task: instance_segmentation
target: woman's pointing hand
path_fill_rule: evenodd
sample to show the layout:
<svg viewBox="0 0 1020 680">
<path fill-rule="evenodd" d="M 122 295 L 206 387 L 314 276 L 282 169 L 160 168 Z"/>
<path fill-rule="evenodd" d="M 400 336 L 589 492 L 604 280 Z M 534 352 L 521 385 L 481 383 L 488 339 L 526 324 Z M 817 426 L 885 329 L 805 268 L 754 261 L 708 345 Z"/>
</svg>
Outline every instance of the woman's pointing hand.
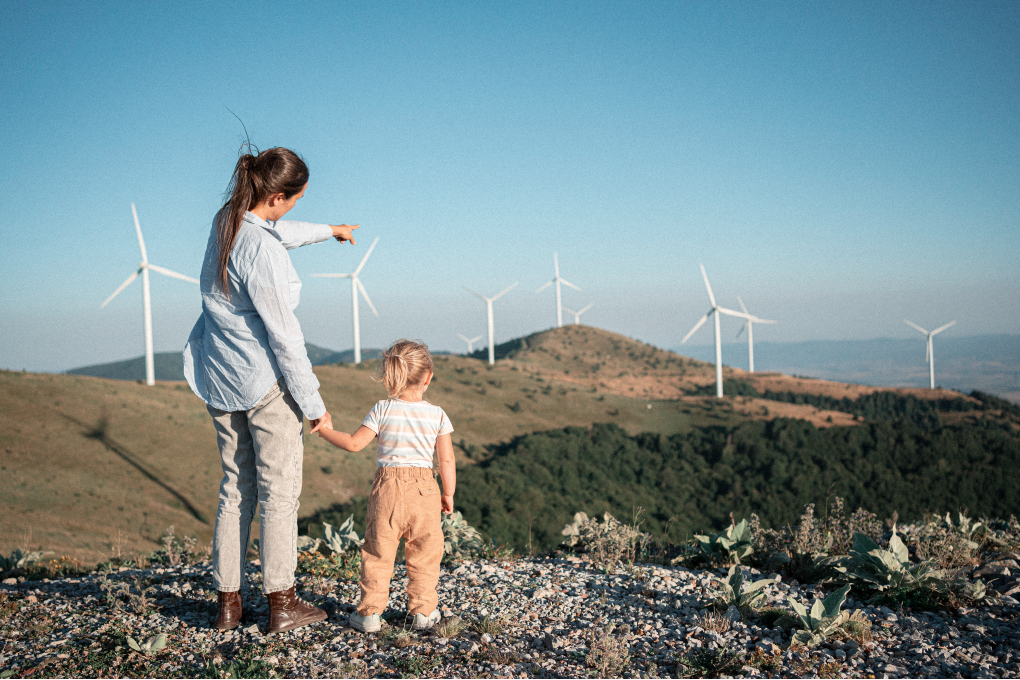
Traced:
<svg viewBox="0 0 1020 680">
<path fill-rule="evenodd" d="M 333 237 L 340 242 L 349 241 L 352 245 L 356 244 L 353 238 L 353 230 L 358 229 L 361 225 L 329 225 L 333 232 Z"/>
</svg>

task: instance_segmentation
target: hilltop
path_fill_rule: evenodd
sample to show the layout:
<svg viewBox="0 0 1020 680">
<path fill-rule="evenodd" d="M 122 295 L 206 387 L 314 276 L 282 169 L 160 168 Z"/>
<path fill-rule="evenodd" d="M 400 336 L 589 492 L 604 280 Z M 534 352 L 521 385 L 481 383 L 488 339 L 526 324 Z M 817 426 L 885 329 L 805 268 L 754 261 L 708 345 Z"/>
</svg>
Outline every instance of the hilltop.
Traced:
<svg viewBox="0 0 1020 680">
<path fill-rule="evenodd" d="M 133 382 L 74 375 L 57 375 L 2 371 L 0 377 L 0 553 L 16 547 L 40 546 L 87 561 L 154 548 L 167 525 L 174 525 L 179 535 L 195 534 L 205 542 L 211 538 L 220 472 L 214 432 L 205 406 L 184 383 L 158 381 L 154 388 Z M 835 410 L 827 403 L 789 403 L 742 395 L 719 400 L 710 397 L 713 366 L 621 336 L 588 327 L 568 326 L 516 340 L 494 367 L 467 356 L 436 356 L 436 380 L 427 397 L 448 411 L 455 427 L 455 450 L 461 466 L 489 460 L 496 445 L 526 434 L 571 426 L 588 428 L 597 423 L 612 423 L 631 435 L 647 432 L 668 436 L 706 428 L 732 429 L 748 421 L 768 421 L 783 417 L 804 419 L 818 427 L 861 424 L 863 415 Z M 366 493 L 374 471 L 374 444 L 357 454 L 344 453 L 313 437 L 306 438 L 302 516 Z M 379 361 L 371 359 L 358 366 L 344 364 L 316 366 L 324 398 L 338 428 L 353 430 L 385 391 L 373 379 Z M 861 386 L 760 375 L 727 368 L 726 380 L 815 394 L 862 394 Z M 944 391 L 937 394 L 948 400 L 965 399 L 959 393 Z M 887 390 L 880 393 L 909 395 L 911 391 Z"/>
</svg>

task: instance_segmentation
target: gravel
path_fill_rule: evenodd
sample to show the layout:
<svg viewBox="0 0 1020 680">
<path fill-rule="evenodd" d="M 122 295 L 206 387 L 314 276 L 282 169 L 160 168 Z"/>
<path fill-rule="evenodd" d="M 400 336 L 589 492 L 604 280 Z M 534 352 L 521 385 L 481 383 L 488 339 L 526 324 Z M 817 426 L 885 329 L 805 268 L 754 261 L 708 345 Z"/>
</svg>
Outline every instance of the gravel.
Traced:
<svg viewBox="0 0 1020 680">
<path fill-rule="evenodd" d="M 249 574 L 253 587 L 245 596 L 245 617 L 239 629 L 222 633 L 209 628 L 215 609 L 215 597 L 208 563 L 110 573 L 104 586 L 102 574 L 48 581 L 5 580 L 0 588 L 0 677 L 220 676 L 337 677 L 583 677 L 599 672 L 589 666 L 602 650 L 617 650 L 600 672 L 628 677 L 669 677 L 696 672 L 689 663 L 700 656 L 730 661 L 715 673 L 727 677 L 960 677 L 993 678 L 1020 676 L 1020 602 L 1008 595 L 991 605 L 948 612 L 921 612 L 875 607 L 854 600 L 853 590 L 845 608 L 862 610 L 872 624 L 873 639 L 863 644 L 847 639 L 830 641 L 815 649 L 790 648 L 790 633 L 733 610 L 725 614 L 728 630 L 710 631 L 698 626 L 713 585 L 726 572 L 644 565 L 602 573 L 582 559 L 567 558 L 464 562 L 444 569 L 439 585 L 442 615 L 477 623 L 461 631 L 400 632 L 404 620 L 393 603 L 385 616 L 390 621 L 380 634 L 362 635 L 346 625 L 358 596 L 357 583 L 301 577 L 302 597 L 330 611 L 327 621 L 285 634 L 264 635 L 268 612 L 255 566 Z M 810 605 L 811 598 L 828 594 L 821 587 L 783 579 L 765 589 L 769 606 L 786 608 L 789 594 Z M 103 588 L 148 588 L 148 603 L 130 602 L 112 608 Z M 166 647 L 147 656 L 127 647 L 126 636 L 142 643 L 165 633 Z M 393 577 L 394 602 L 408 580 L 399 564 Z M 771 576 L 749 569 L 745 576 L 753 580 Z"/>
</svg>

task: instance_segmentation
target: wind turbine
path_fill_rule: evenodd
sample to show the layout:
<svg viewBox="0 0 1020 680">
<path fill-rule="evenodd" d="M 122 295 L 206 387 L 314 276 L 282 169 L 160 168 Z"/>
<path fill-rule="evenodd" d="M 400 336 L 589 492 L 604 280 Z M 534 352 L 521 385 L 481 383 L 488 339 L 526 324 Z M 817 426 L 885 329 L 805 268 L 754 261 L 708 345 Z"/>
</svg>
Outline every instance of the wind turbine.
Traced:
<svg viewBox="0 0 1020 680">
<path fill-rule="evenodd" d="M 480 335 L 472 339 L 470 339 L 463 335 L 458 333 L 458 337 L 467 343 L 468 347 L 467 352 L 470 355 L 473 351 L 473 343 L 477 342 L 478 340 L 482 339 L 483 335 Z"/>
<path fill-rule="evenodd" d="M 684 344 L 708 319 L 710 315 L 714 317 L 717 396 L 717 398 L 722 398 L 723 392 L 720 328 L 719 314 L 724 314 L 747 319 L 749 315 L 722 307 L 717 305 L 704 267 L 700 265 L 701 271 L 712 307 L 696 324 L 680 343 Z"/>
<path fill-rule="evenodd" d="M 141 261 L 137 270 L 128 277 L 101 305 L 101 310 L 141 274 L 143 290 L 143 307 L 145 347 L 146 385 L 155 385 L 150 291 L 149 270 L 171 277 L 198 284 L 198 280 L 149 263 L 135 205 L 132 202 L 131 207 L 141 254 Z"/>
<path fill-rule="evenodd" d="M 761 319 L 750 314 L 739 295 L 737 297 L 740 305 L 746 317 L 745 324 L 742 326 L 735 339 L 738 339 L 746 328 L 748 336 L 749 362 L 749 372 L 754 373 L 753 336 L 753 323 L 762 323 L 773 324 L 777 321 Z"/>
<path fill-rule="evenodd" d="M 930 384 L 931 389 L 935 389 L 934 370 L 933 344 L 932 340 L 933 336 L 950 327 L 957 323 L 954 320 L 930 332 L 913 323 L 908 320 L 904 319 L 904 322 L 927 336 L 926 351 L 926 360 L 929 364 Z"/>
<path fill-rule="evenodd" d="M 465 287 L 466 290 L 486 302 L 487 308 L 488 344 L 488 362 L 490 365 L 494 364 L 494 335 L 493 312 L 492 303 L 518 285 L 518 281 L 491 298 L 488 298 L 472 290 Z"/>
<path fill-rule="evenodd" d="M 536 294 L 541 292 L 549 286 L 555 284 L 556 290 L 557 327 L 563 327 L 562 315 L 563 307 L 562 307 L 561 284 L 566 285 L 580 292 L 581 288 L 567 281 L 560 276 L 558 261 L 558 255 L 554 251 L 554 278 L 536 290 Z"/>
<path fill-rule="evenodd" d="M 313 277 L 328 278 L 350 278 L 352 282 L 352 306 L 354 349 L 354 364 L 361 364 L 361 356 L 359 310 L 358 296 L 359 290 L 374 315 L 378 317 L 378 313 L 359 278 L 360 273 L 378 242 L 379 237 L 376 238 L 353 273 L 312 274 Z"/>
<path fill-rule="evenodd" d="M 580 325 L 580 316 L 585 312 L 590 309 L 594 304 L 592 303 L 578 311 L 574 311 L 564 307 L 563 310 L 575 316 L 575 325 Z"/>
</svg>

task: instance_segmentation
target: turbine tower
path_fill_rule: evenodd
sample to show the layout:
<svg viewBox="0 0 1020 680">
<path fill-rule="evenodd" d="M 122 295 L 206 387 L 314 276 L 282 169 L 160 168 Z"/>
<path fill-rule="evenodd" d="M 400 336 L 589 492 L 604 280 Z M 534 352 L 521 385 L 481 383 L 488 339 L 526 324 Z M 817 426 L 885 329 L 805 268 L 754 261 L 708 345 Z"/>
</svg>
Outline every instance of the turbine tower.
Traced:
<svg viewBox="0 0 1020 680">
<path fill-rule="evenodd" d="M 143 307 L 145 350 L 146 384 L 150 386 L 155 385 L 150 290 L 149 271 L 151 270 L 166 276 L 198 284 L 198 280 L 149 263 L 135 205 L 132 202 L 131 207 L 141 254 L 141 261 L 137 270 L 128 277 L 102 304 L 100 308 L 104 308 L 110 302 L 141 274 L 143 291 Z"/>
<path fill-rule="evenodd" d="M 488 344 L 488 362 L 490 365 L 494 364 L 494 337 L 493 308 L 492 303 L 518 285 L 519 282 L 516 282 L 493 297 L 488 298 L 472 290 L 465 287 L 466 290 L 486 302 L 487 308 Z"/>
<path fill-rule="evenodd" d="M 717 305 L 704 267 L 700 265 L 701 271 L 712 307 L 696 324 L 680 343 L 683 344 L 707 321 L 710 316 L 714 316 L 716 372 L 717 398 L 721 398 L 723 394 L 722 363 L 721 356 L 720 322 L 719 315 L 724 314 L 747 319 L 749 315 L 722 307 Z"/>
<path fill-rule="evenodd" d="M 354 364 L 361 364 L 360 327 L 358 293 L 360 292 L 374 315 L 378 317 L 378 313 L 360 280 L 359 275 L 380 238 L 376 237 L 355 271 L 351 273 L 312 274 L 313 277 L 328 278 L 351 278 L 353 331 L 354 343 Z"/>
<path fill-rule="evenodd" d="M 575 319 L 575 325 L 580 325 L 580 316 L 585 312 L 590 309 L 594 304 L 592 303 L 578 311 L 574 311 L 564 307 L 563 310 L 570 314 L 574 315 Z"/>
<path fill-rule="evenodd" d="M 536 290 L 536 294 L 541 292 L 551 285 L 555 283 L 556 297 L 557 323 L 557 327 L 563 327 L 562 313 L 563 309 L 562 305 L 561 284 L 566 285 L 580 292 L 581 288 L 567 281 L 560 276 L 558 261 L 558 254 L 554 252 L 554 278 Z"/>
<path fill-rule="evenodd" d="M 482 339 L 483 335 L 480 335 L 474 338 L 470 339 L 463 335 L 458 333 L 458 337 L 462 340 L 466 342 L 468 346 L 467 353 L 470 355 L 473 351 L 473 344 L 479 340 Z"/>
<path fill-rule="evenodd" d="M 943 331 L 956 324 L 955 320 L 936 329 L 930 332 L 913 323 L 908 320 L 904 319 L 906 324 L 919 331 L 927 336 L 926 351 L 926 360 L 929 364 L 930 388 L 935 390 L 934 371 L 933 343 L 932 340 L 933 336 Z"/>
<path fill-rule="evenodd" d="M 773 324 L 777 323 L 776 321 L 762 319 L 750 314 L 739 295 L 737 297 L 740 305 L 746 317 L 745 324 L 742 326 L 735 339 L 738 339 L 746 328 L 748 336 L 749 364 L 749 372 L 753 374 L 754 370 L 753 337 L 753 323 L 762 323 Z"/>
</svg>

